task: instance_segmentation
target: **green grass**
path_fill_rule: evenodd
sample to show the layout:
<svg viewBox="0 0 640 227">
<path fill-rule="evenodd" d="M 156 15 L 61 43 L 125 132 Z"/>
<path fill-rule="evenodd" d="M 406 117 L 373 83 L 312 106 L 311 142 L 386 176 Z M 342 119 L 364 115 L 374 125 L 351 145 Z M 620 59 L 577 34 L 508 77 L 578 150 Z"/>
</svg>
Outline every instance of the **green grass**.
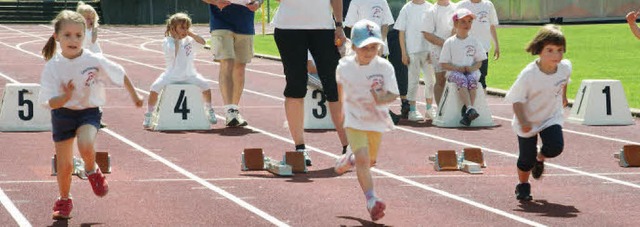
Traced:
<svg viewBox="0 0 640 227">
<path fill-rule="evenodd" d="M 640 41 L 633 36 L 626 24 L 600 24 L 596 25 L 564 25 L 562 29 L 567 39 L 567 52 L 564 57 L 572 61 L 573 71 L 567 94 L 570 99 L 574 99 L 582 80 L 589 79 L 613 79 L 621 81 L 630 107 L 635 108 L 640 108 L 640 67 L 638 54 L 640 54 Z M 495 62 L 490 55 L 489 75 L 487 81 L 489 87 L 508 90 L 522 69 L 537 57 L 525 52 L 524 48 L 533 37 L 540 26 L 517 26 L 519 27 L 499 28 L 498 33 L 501 49 L 501 58 Z M 255 53 L 280 56 L 271 35 L 255 35 Z"/>
</svg>

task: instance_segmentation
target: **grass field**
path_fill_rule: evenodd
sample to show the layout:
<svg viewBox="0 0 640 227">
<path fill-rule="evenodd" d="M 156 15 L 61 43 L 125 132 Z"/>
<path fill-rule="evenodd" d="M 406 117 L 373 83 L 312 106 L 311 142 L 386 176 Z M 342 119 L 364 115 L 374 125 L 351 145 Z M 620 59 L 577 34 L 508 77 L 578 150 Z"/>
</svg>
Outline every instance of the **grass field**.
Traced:
<svg viewBox="0 0 640 227">
<path fill-rule="evenodd" d="M 567 51 L 565 58 L 571 60 L 573 64 L 572 82 L 569 86 L 568 95 L 570 99 L 574 98 L 582 80 L 587 79 L 615 79 L 621 81 L 625 90 L 626 97 L 630 107 L 635 108 L 640 108 L 640 67 L 638 54 L 640 54 L 640 40 L 636 40 L 629 30 L 628 25 L 624 24 L 599 24 L 595 25 L 564 25 L 562 29 L 567 39 Z M 501 50 L 501 58 L 495 62 L 491 57 L 487 82 L 489 87 L 508 90 L 521 70 L 530 62 L 534 60 L 537 56 L 532 56 L 524 51 L 524 47 L 533 37 L 540 26 L 510 26 L 498 28 L 498 34 Z M 255 53 L 280 56 L 271 35 L 255 35 Z"/>
</svg>

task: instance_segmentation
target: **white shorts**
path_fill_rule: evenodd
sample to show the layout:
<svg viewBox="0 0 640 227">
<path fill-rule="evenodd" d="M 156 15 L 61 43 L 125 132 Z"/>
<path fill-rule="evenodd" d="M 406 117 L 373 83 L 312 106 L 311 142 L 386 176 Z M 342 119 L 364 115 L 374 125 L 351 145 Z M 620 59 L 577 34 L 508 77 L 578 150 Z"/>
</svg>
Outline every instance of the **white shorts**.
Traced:
<svg viewBox="0 0 640 227">
<path fill-rule="evenodd" d="M 198 86 L 202 91 L 211 90 L 207 80 L 199 74 L 182 79 L 183 78 L 177 79 L 170 77 L 172 76 L 167 76 L 163 73 L 157 78 L 151 86 L 150 90 L 154 92 L 159 93 L 166 85 L 171 84 L 192 84 Z"/>
</svg>

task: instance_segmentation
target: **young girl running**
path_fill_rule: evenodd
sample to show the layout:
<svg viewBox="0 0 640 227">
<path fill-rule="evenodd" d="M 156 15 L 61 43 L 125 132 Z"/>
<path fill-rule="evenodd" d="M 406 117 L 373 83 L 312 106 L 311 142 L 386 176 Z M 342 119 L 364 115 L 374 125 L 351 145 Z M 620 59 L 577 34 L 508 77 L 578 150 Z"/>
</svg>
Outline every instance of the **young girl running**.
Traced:
<svg viewBox="0 0 640 227">
<path fill-rule="evenodd" d="M 103 53 L 97 39 L 98 37 L 98 22 L 99 18 L 97 13 L 95 9 L 90 5 L 86 4 L 79 0 L 76 11 L 84 17 L 86 25 L 85 36 L 83 42 L 83 48 L 87 49 L 95 53 Z"/>
<path fill-rule="evenodd" d="M 101 197 L 106 195 L 109 190 L 105 177 L 95 162 L 95 150 L 94 146 L 102 115 L 100 107 L 105 104 L 105 87 L 107 81 L 126 88 L 136 106 L 141 107 L 143 102 L 142 98 L 135 90 L 134 86 L 121 66 L 105 58 L 101 55 L 86 51 L 82 47 L 82 43 L 85 33 L 85 20 L 79 13 L 63 9 L 52 22 L 55 28 L 54 32 L 43 49 L 42 53 L 46 61 L 41 77 L 41 88 L 38 102 L 44 106 L 51 109 L 52 135 L 54 141 L 57 160 L 56 165 L 59 196 L 53 207 L 53 219 L 69 219 L 73 206 L 70 190 L 73 165 L 73 145 L 76 137 L 78 149 L 85 164 L 85 170 L 94 193 Z M 56 52 L 56 42 L 60 42 L 61 52 Z"/>
<path fill-rule="evenodd" d="M 155 82 L 151 85 L 147 111 L 144 116 L 143 127 L 148 129 L 151 125 L 151 119 L 152 113 L 156 106 L 158 94 L 166 85 L 174 83 L 185 83 L 194 84 L 200 88 L 203 92 L 204 104 L 209 116 L 209 122 L 216 125 L 217 121 L 211 101 L 211 90 L 207 82 L 202 75 L 197 72 L 194 65 L 195 54 L 194 41 L 205 46 L 205 40 L 201 37 L 190 30 L 191 24 L 191 19 L 186 13 L 177 13 L 167 18 L 166 25 L 165 38 L 163 44 L 163 49 L 165 57 L 166 67 L 165 71 L 157 78 Z"/>
<path fill-rule="evenodd" d="M 546 25 L 539 30 L 537 34 L 525 50 L 533 55 L 539 55 L 539 58 L 530 63 L 523 69 L 505 97 L 508 102 L 513 103 L 514 116 L 512 126 L 518 137 L 519 149 L 519 157 L 517 163 L 519 183 L 516 187 L 515 193 L 518 200 L 528 201 L 532 199 L 529 179 L 530 173 L 535 180 L 540 178 L 544 171 L 544 162 L 546 158 L 552 158 L 558 156 L 563 150 L 564 143 L 562 130 L 563 118 L 563 109 L 568 103 L 566 95 L 567 84 L 570 78 L 572 67 L 569 60 L 563 60 L 563 55 L 566 51 L 566 43 L 564 35 L 556 25 Z M 537 145 L 538 134 L 541 139 L 542 145 L 538 152 Z"/>
<path fill-rule="evenodd" d="M 378 51 L 384 43 L 380 31 L 380 27 L 374 22 L 364 19 L 354 23 L 351 36 L 356 56 L 348 56 L 341 59 L 337 68 L 337 78 L 339 95 L 344 102 L 344 127 L 350 147 L 345 154 L 338 159 L 334 170 L 339 174 L 344 173 L 355 165 L 358 181 L 365 195 L 367 208 L 373 221 L 378 220 L 383 217 L 386 206 L 384 202 L 376 196 L 370 171 L 371 166 L 376 162 L 378 150 L 383 132 L 393 129 L 394 125 L 389 114 L 389 104 L 400 97 L 393 67 L 386 59 L 378 56 Z"/>
</svg>

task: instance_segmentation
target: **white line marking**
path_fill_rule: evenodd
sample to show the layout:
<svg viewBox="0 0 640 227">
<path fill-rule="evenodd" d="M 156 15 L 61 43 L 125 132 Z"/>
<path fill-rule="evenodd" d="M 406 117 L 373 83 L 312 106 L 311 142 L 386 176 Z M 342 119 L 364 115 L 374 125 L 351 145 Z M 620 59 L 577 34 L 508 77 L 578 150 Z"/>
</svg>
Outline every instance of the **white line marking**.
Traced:
<svg viewBox="0 0 640 227">
<path fill-rule="evenodd" d="M 18 81 L 0 72 L 0 76 L 1 76 L 8 80 L 12 83 L 19 83 Z"/>
<path fill-rule="evenodd" d="M 24 227 L 29 227 L 33 226 L 31 224 L 15 205 L 11 200 L 4 192 L 0 187 L 0 201 L 16 222 L 19 226 Z"/>
<path fill-rule="evenodd" d="M 266 220 L 278 226 L 290 226 L 285 223 L 265 212 L 250 204 L 230 193 L 212 184 L 190 172 L 141 146 L 122 136 L 108 129 L 104 128 L 103 131 L 116 138 L 122 141 L 130 146 L 147 155 L 159 161 L 169 167 L 204 186 L 213 191 L 223 196 L 239 205 L 244 208 L 252 212 Z"/>
</svg>

